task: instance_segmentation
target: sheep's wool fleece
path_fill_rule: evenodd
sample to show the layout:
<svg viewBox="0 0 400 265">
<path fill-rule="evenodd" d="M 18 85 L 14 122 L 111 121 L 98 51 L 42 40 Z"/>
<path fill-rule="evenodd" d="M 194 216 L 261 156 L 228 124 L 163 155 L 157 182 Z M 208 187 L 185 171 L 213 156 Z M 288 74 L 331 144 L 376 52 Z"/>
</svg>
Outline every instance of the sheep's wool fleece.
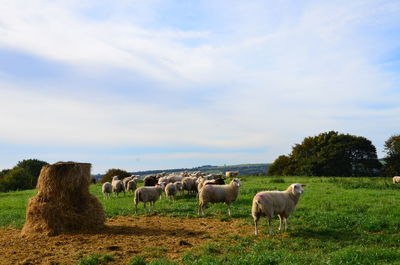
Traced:
<svg viewBox="0 0 400 265">
<path fill-rule="evenodd" d="M 105 215 L 102 205 L 97 198 L 89 193 L 90 177 L 90 172 L 91 164 L 87 163 L 63 162 L 59 162 L 52 165 L 44 166 L 41 171 L 38 181 L 37 188 L 38 192 L 36 196 L 32 197 L 29 201 L 26 214 L 26 222 L 22 230 L 23 235 L 42 233 L 49 235 L 56 235 L 62 233 L 93 230 L 97 230 L 104 227 Z"/>
</svg>

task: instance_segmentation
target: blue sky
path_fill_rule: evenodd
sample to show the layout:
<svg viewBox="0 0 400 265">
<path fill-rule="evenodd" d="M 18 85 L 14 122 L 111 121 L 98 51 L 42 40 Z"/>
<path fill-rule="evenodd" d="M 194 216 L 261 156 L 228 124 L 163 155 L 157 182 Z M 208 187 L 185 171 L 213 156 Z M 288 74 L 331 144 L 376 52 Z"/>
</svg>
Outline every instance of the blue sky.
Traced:
<svg viewBox="0 0 400 265">
<path fill-rule="evenodd" d="M 309 136 L 330 130 L 367 137 L 377 148 L 379 157 L 383 157 L 383 142 L 392 135 L 399 133 L 400 115 L 400 1 L 118 1 L 40 1 L 4 0 L 0 12 L 0 169 L 13 167 L 21 159 L 36 158 L 51 162 L 71 160 L 93 163 L 93 173 L 103 173 L 110 168 L 121 168 L 129 171 L 198 166 L 205 164 L 221 165 L 226 164 L 271 162 L 281 154 L 288 154 L 294 144 Z"/>
</svg>

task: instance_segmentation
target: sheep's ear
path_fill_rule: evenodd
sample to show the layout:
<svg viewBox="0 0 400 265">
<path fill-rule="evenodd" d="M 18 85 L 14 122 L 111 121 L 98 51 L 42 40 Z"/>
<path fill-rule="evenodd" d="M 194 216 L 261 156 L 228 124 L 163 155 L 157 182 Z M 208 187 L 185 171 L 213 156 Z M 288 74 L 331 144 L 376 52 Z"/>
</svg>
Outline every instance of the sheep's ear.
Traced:
<svg viewBox="0 0 400 265">
<path fill-rule="evenodd" d="M 305 184 L 301 184 L 302 187 L 305 187 L 307 185 Z"/>
</svg>

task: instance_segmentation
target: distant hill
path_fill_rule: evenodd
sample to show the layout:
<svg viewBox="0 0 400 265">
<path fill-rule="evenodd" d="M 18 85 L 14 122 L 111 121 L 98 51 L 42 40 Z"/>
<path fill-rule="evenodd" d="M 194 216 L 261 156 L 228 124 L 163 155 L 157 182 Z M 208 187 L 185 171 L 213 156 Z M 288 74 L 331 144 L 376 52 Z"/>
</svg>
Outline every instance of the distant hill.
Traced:
<svg viewBox="0 0 400 265">
<path fill-rule="evenodd" d="M 169 173 L 183 171 L 187 170 L 188 171 L 200 171 L 206 173 L 217 173 L 219 172 L 224 173 L 227 171 L 238 171 L 240 175 L 266 175 L 268 168 L 270 164 L 240 164 L 238 165 L 228 165 L 220 166 L 204 165 L 199 167 L 189 168 L 170 169 L 158 170 L 152 170 L 132 172 L 132 174 L 139 175 L 155 174 L 163 172 Z"/>
<path fill-rule="evenodd" d="M 184 171 L 186 170 L 190 172 L 193 171 L 200 171 L 206 173 L 223 173 L 223 174 L 227 171 L 238 171 L 240 175 L 266 175 L 268 168 L 270 164 L 241 164 L 237 165 L 228 165 L 220 166 L 204 165 L 199 167 L 189 168 L 166 169 L 160 170 L 152 170 L 142 171 L 130 172 L 131 174 L 138 175 L 142 175 L 155 174 L 163 172 L 167 172 L 168 173 Z M 102 178 L 103 174 L 91 175 L 98 180 Z"/>
</svg>

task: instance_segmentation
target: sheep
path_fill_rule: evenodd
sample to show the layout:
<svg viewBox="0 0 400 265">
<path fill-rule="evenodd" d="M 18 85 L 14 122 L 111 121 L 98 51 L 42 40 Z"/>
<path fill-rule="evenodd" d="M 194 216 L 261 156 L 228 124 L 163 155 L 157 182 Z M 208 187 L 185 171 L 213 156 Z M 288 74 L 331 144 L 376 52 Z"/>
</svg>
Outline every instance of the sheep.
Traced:
<svg viewBox="0 0 400 265">
<path fill-rule="evenodd" d="M 127 183 L 126 190 L 127 192 L 132 191 L 133 194 L 135 190 L 136 190 L 137 186 L 137 184 L 135 180 L 131 180 Z"/>
<path fill-rule="evenodd" d="M 197 191 L 197 187 L 196 182 L 197 179 L 192 177 L 185 177 L 182 179 L 183 189 L 183 190 L 187 190 L 189 195 L 191 192 L 195 192 Z"/>
<path fill-rule="evenodd" d="M 299 200 L 300 195 L 304 193 L 303 187 L 305 187 L 305 184 L 292 184 L 284 191 L 263 191 L 256 194 L 253 199 L 252 208 L 252 216 L 254 220 L 255 228 L 255 235 L 258 235 L 258 222 L 261 216 L 265 216 L 268 220 L 269 228 L 269 235 L 272 235 L 272 231 L 271 222 L 274 215 L 278 215 L 280 220 L 279 231 L 283 230 L 282 229 L 282 219 L 285 224 L 285 230 L 287 230 L 288 225 L 287 220 L 290 215 L 294 210 Z"/>
<path fill-rule="evenodd" d="M 162 193 L 164 186 L 162 182 L 161 185 L 151 186 L 144 186 L 137 189 L 136 189 L 135 193 L 135 197 L 134 201 L 135 205 L 135 213 L 137 213 L 137 206 L 141 200 L 144 204 L 144 209 L 146 209 L 146 203 L 150 201 L 150 209 L 153 205 L 153 208 L 156 201 L 157 201 Z"/>
<path fill-rule="evenodd" d="M 110 198 L 110 194 L 112 193 L 112 186 L 110 182 L 105 182 L 102 186 L 102 192 L 104 196 L 105 200 L 107 198 Z"/>
<path fill-rule="evenodd" d="M 171 175 L 167 177 L 167 181 L 170 183 L 173 183 L 178 181 L 182 181 L 183 177 L 178 175 Z"/>
<path fill-rule="evenodd" d="M 114 192 L 114 196 L 117 198 L 120 192 L 124 192 L 124 196 L 125 194 L 125 187 L 122 181 L 118 179 L 118 176 L 114 176 L 111 183 L 112 187 L 112 191 Z"/>
<path fill-rule="evenodd" d="M 182 196 L 183 192 L 183 185 L 181 181 L 174 182 L 175 186 L 176 184 L 177 190 L 178 191 L 179 191 Z"/>
<path fill-rule="evenodd" d="M 227 171 L 225 174 L 226 177 L 229 178 L 237 177 L 239 172 L 237 171 Z"/>
<path fill-rule="evenodd" d="M 225 185 L 205 185 L 199 192 L 199 202 L 198 213 L 200 216 L 200 212 L 204 217 L 204 209 L 208 203 L 215 203 L 224 202 L 228 207 L 228 213 L 231 217 L 231 205 L 237 198 L 239 194 L 240 180 L 238 179 L 233 179 L 229 184 Z"/>
<path fill-rule="evenodd" d="M 155 186 L 157 184 L 157 180 L 158 181 L 156 176 L 154 175 L 148 175 L 150 176 L 146 176 L 144 179 L 144 186 Z"/>
<path fill-rule="evenodd" d="M 400 183 L 400 176 L 394 176 L 393 179 L 393 184 Z"/>
<path fill-rule="evenodd" d="M 126 190 L 127 190 L 127 186 L 128 182 L 132 180 L 134 178 L 130 177 L 127 177 L 122 180 L 122 181 L 124 185 L 125 189 Z"/>
<path fill-rule="evenodd" d="M 166 198 L 167 196 L 170 199 L 175 200 L 175 196 L 178 190 L 177 185 L 176 183 L 168 183 L 165 187 Z"/>
</svg>

